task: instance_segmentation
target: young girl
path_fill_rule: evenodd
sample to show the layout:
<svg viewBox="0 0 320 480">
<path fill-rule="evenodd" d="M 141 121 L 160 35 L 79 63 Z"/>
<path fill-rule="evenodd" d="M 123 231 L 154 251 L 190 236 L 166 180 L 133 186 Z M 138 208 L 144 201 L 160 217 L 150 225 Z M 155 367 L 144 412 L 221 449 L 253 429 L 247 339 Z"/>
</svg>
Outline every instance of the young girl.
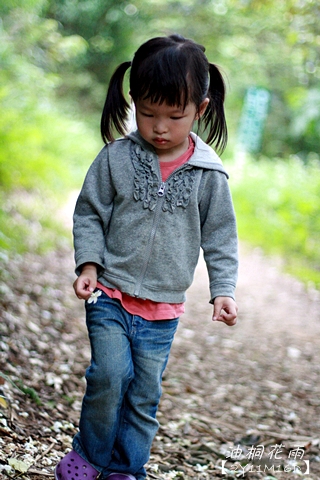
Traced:
<svg viewBox="0 0 320 480">
<path fill-rule="evenodd" d="M 150 446 L 158 428 L 156 413 L 161 393 L 161 382 L 179 317 L 184 310 L 185 293 L 191 283 L 201 247 L 206 261 L 210 284 L 210 301 L 213 305 L 213 319 L 231 325 L 236 323 L 237 308 L 234 298 L 237 270 L 237 241 L 235 217 L 225 171 L 217 154 L 192 131 L 195 120 L 207 133 L 207 141 L 222 149 L 226 145 L 227 132 L 223 107 L 225 88 L 221 74 L 215 65 L 209 63 L 201 46 L 179 35 L 150 39 L 138 49 L 132 61 L 121 64 L 111 79 L 101 121 L 102 136 L 106 144 L 89 169 L 75 209 L 74 220 L 74 238 L 77 280 L 74 285 L 76 296 L 85 300 L 87 324 L 92 352 L 91 364 L 86 373 L 87 387 L 83 402 L 79 430 L 73 441 L 73 450 L 62 459 L 55 471 L 56 480 L 93 480 L 98 477 L 113 480 L 142 480 L 146 478 L 145 465 L 149 458 Z M 126 122 L 130 107 L 123 95 L 123 78 L 130 66 L 130 94 L 135 107 L 137 130 L 125 136 Z M 114 130 L 124 137 L 114 141 Z"/>
</svg>

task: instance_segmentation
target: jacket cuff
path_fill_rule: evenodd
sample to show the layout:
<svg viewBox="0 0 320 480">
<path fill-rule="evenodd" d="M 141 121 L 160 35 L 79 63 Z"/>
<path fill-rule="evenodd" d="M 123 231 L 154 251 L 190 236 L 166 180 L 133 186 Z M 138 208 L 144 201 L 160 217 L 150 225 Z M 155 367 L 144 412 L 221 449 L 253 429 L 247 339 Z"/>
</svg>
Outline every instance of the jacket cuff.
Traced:
<svg viewBox="0 0 320 480">
<path fill-rule="evenodd" d="M 99 255 L 93 255 L 95 254 L 88 256 L 87 254 L 83 254 L 78 257 L 76 257 L 76 263 L 75 272 L 78 277 L 80 275 L 82 270 L 82 266 L 87 263 L 93 263 L 97 265 L 97 272 L 98 276 L 100 275 L 103 270 L 104 272 L 104 266 Z"/>
<path fill-rule="evenodd" d="M 221 284 L 219 285 L 214 285 L 210 286 L 210 289 L 211 299 L 209 303 L 213 304 L 216 297 L 231 297 L 234 301 L 235 299 L 235 285 L 231 284 Z"/>
</svg>

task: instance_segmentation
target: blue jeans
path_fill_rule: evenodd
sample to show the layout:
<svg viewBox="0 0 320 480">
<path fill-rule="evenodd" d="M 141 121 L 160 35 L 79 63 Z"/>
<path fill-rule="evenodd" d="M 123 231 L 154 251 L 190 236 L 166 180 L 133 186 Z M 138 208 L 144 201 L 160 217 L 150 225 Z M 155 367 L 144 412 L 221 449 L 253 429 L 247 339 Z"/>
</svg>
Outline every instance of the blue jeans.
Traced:
<svg viewBox="0 0 320 480">
<path fill-rule="evenodd" d="M 129 314 L 121 305 L 120 301 L 109 298 L 103 291 L 95 303 L 86 303 L 87 325 L 91 347 L 91 363 L 86 372 L 87 389 L 83 400 L 79 431 L 73 441 L 73 449 L 106 477 L 112 472 L 132 474 L 139 480 L 145 479 L 146 473 L 144 466 L 149 458 L 151 445 L 159 425 L 156 419 L 156 414 L 161 395 L 161 385 L 162 375 L 167 363 L 173 338 L 178 325 L 178 319 L 155 321 L 148 321 L 138 316 Z"/>
</svg>

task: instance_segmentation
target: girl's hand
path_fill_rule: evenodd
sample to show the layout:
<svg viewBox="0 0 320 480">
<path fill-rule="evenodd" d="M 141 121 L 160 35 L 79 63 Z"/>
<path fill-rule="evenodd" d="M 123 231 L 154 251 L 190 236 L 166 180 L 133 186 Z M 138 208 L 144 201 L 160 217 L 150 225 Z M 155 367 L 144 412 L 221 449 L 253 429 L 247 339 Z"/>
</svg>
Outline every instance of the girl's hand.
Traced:
<svg viewBox="0 0 320 480">
<path fill-rule="evenodd" d="M 74 281 L 73 287 L 78 298 L 81 299 L 88 300 L 91 295 L 95 289 L 97 284 L 97 268 L 95 264 L 90 264 L 88 263 L 83 266 L 80 276 Z"/>
<path fill-rule="evenodd" d="M 216 297 L 214 300 L 214 308 L 212 321 L 219 321 L 223 322 L 229 326 L 235 325 L 237 321 L 237 317 L 238 307 L 235 301 L 230 297 Z"/>
</svg>

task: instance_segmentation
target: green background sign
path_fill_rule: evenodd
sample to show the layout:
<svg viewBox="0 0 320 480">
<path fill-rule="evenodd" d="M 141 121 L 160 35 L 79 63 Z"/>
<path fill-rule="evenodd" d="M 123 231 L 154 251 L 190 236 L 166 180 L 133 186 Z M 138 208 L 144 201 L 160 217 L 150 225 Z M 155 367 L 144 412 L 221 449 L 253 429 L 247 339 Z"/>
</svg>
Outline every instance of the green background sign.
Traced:
<svg viewBox="0 0 320 480">
<path fill-rule="evenodd" d="M 250 153 L 256 153 L 260 151 L 263 131 L 265 122 L 267 115 L 271 96 L 269 91 L 263 88 L 254 87 L 250 87 L 247 91 L 240 121 L 239 136 L 238 140 L 241 148 L 243 150 Z"/>
</svg>

